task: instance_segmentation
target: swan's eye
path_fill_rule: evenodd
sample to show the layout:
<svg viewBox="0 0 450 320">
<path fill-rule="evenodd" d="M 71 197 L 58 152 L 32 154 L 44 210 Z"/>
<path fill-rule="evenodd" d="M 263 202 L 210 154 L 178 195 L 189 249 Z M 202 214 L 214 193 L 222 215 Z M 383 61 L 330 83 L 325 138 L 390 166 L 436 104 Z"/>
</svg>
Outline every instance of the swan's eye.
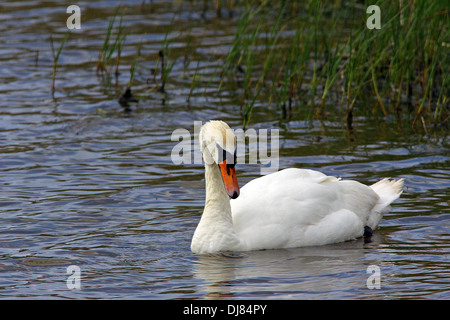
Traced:
<svg viewBox="0 0 450 320">
<path fill-rule="evenodd" d="M 227 152 L 224 150 L 222 150 L 222 157 L 221 162 L 228 160 L 227 159 Z"/>
</svg>

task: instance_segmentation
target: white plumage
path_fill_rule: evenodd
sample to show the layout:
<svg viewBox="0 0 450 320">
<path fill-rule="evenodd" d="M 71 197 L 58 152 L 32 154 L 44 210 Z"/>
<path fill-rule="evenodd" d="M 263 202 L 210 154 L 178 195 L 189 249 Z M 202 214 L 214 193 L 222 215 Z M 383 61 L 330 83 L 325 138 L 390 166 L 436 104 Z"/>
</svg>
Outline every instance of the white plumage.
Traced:
<svg viewBox="0 0 450 320">
<path fill-rule="evenodd" d="M 402 191 L 403 179 L 396 181 L 384 179 L 371 186 L 367 186 L 355 181 L 340 180 L 313 170 L 290 168 L 252 180 L 241 189 L 239 197 L 230 200 L 231 193 L 224 187 L 225 175 L 219 169 L 219 160 L 215 157 L 211 141 L 215 141 L 219 147 L 232 153 L 234 146 L 228 142 L 224 143 L 225 136 L 230 137 L 230 129 L 226 123 L 219 121 L 211 121 L 204 125 L 200 133 L 200 144 L 205 158 L 211 157 L 218 161 L 205 161 L 206 199 L 204 212 L 192 239 L 191 250 L 195 253 L 209 253 L 221 251 L 241 251 L 284 248 L 330 244 L 353 239 L 363 236 L 365 227 L 376 228 L 385 212 L 389 211 L 391 202 L 398 198 Z"/>
</svg>

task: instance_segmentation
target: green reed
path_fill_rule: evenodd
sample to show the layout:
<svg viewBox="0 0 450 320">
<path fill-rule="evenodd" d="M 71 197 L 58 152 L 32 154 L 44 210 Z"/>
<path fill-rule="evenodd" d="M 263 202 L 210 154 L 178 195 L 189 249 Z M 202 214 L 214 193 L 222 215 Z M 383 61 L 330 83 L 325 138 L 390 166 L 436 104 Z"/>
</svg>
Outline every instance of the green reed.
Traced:
<svg viewBox="0 0 450 320">
<path fill-rule="evenodd" d="M 226 81 L 228 90 L 240 90 L 239 86 L 230 86 L 236 77 L 236 66 L 244 65 L 245 72 L 242 91 L 243 107 L 243 125 L 247 126 L 256 102 L 261 99 L 274 102 L 284 118 L 293 110 L 308 107 L 316 112 L 309 115 L 321 118 L 333 110 L 325 105 L 340 103 L 344 105 L 347 121 L 352 118 L 356 106 L 371 96 L 375 104 L 357 108 L 359 113 L 370 112 L 384 116 L 394 114 L 398 117 L 406 111 L 401 109 L 405 102 L 412 105 L 412 126 L 420 118 L 444 121 L 447 116 L 448 91 L 449 73 L 448 59 L 449 55 L 448 10 L 442 3 L 430 0 L 408 2 L 380 0 L 374 3 L 367 1 L 363 7 L 353 2 L 336 1 L 332 3 L 311 0 L 306 5 L 295 2 L 273 3 L 246 1 L 244 11 L 237 23 L 235 38 L 225 61 L 219 91 Z M 381 7 L 382 28 L 370 30 L 366 26 L 367 15 L 363 9 L 375 3 Z M 266 41 L 264 49 L 257 45 L 264 37 Z M 309 101 L 306 107 L 298 101 Z M 270 89 L 261 91 L 262 86 Z M 290 31 L 286 37 L 283 31 Z"/>
<path fill-rule="evenodd" d="M 203 85 L 203 95 L 207 94 L 215 86 L 218 95 L 230 97 L 240 106 L 243 127 L 250 125 L 252 113 L 261 105 L 279 111 L 283 119 L 302 115 L 322 120 L 330 114 L 342 115 L 350 127 L 355 113 L 384 117 L 394 115 L 398 118 L 410 118 L 411 125 L 443 122 L 448 116 L 449 56 L 448 8 L 438 1 L 428 0 L 416 1 L 384 0 L 359 2 L 355 1 L 322 1 L 318 0 L 273 2 L 254 0 L 244 0 L 232 4 L 229 10 L 236 10 L 240 15 L 228 20 L 235 25 L 234 36 L 227 53 L 219 58 L 212 56 L 209 60 L 217 59 L 215 69 L 210 72 L 210 81 L 200 82 L 198 73 L 200 62 L 195 49 L 190 31 L 185 40 L 185 46 L 178 55 L 183 57 L 182 74 L 194 73 L 186 101 L 190 101 L 194 90 Z M 170 73 L 175 67 L 177 47 L 170 49 L 174 37 L 170 37 L 172 30 L 177 27 L 174 15 L 156 56 L 156 67 L 152 70 L 154 79 L 160 73 L 159 91 L 165 92 Z M 118 61 L 124 38 L 121 16 L 114 41 L 114 25 L 118 15 L 118 8 L 108 26 L 103 47 L 99 56 L 98 71 L 103 70 L 115 53 Z M 381 8 L 381 29 L 368 30 L 366 8 L 374 3 Z M 132 67 L 130 85 L 137 68 L 149 68 L 139 62 L 138 57 Z"/>
<path fill-rule="evenodd" d="M 99 52 L 97 63 L 97 74 L 104 74 L 102 73 L 110 74 L 108 67 L 112 58 L 115 52 L 116 55 L 115 72 L 116 78 L 119 74 L 119 68 L 121 53 L 126 36 L 124 31 L 123 20 L 124 10 L 120 15 L 118 27 L 114 37 L 113 31 L 115 30 L 114 26 L 121 7 L 117 7 L 115 11 L 113 16 L 110 18 L 106 32 L 105 37 L 102 48 Z"/>
<path fill-rule="evenodd" d="M 51 90 L 52 96 L 54 96 L 55 88 L 55 82 L 57 67 L 59 58 L 62 50 L 70 34 L 70 31 L 68 31 L 61 42 L 60 46 L 57 51 L 55 49 L 52 35 L 50 35 L 50 41 L 52 52 L 53 60 L 52 77 L 52 81 Z"/>
<path fill-rule="evenodd" d="M 161 85 L 159 91 L 163 93 L 165 92 L 165 87 L 169 76 L 175 64 L 177 59 L 173 59 L 169 64 L 170 50 L 170 45 L 171 41 L 169 38 L 170 33 L 172 29 L 175 17 L 174 15 L 169 26 L 167 30 L 160 50 L 158 54 L 158 58 L 157 65 L 160 61 L 161 67 Z"/>
</svg>

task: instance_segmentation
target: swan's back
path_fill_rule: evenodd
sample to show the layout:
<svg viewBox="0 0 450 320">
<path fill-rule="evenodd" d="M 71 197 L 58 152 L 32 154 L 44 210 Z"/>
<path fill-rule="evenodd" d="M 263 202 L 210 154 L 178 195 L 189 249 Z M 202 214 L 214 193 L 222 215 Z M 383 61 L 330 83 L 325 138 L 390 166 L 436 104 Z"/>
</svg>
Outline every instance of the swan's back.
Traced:
<svg viewBox="0 0 450 320">
<path fill-rule="evenodd" d="M 364 227 L 371 223 L 370 227 L 375 228 L 378 224 L 385 209 L 401 193 L 396 193 L 380 181 L 376 189 L 385 191 L 385 195 L 381 198 L 374 189 L 355 181 L 343 181 L 312 170 L 290 168 L 251 181 L 241 189 L 240 197 L 231 201 L 232 216 L 234 229 L 236 233 L 241 240 L 243 248 L 247 250 L 296 247 L 302 246 L 321 245 L 345 241 L 362 236 L 364 232 Z"/>
</svg>

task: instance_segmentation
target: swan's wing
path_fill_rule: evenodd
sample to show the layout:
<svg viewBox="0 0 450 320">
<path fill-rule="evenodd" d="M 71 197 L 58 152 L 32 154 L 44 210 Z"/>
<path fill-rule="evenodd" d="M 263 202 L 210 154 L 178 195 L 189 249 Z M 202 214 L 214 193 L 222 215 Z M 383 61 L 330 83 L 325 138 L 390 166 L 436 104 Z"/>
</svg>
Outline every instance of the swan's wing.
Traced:
<svg viewBox="0 0 450 320">
<path fill-rule="evenodd" d="M 251 249 L 291 247 L 313 245 L 319 245 L 348 240 L 362 235 L 366 221 L 378 198 L 371 188 L 354 181 L 342 181 L 313 170 L 295 169 L 286 169 L 275 173 L 253 180 L 242 188 L 240 197 L 231 201 L 232 214 L 235 231 L 241 240 Z"/>
</svg>

